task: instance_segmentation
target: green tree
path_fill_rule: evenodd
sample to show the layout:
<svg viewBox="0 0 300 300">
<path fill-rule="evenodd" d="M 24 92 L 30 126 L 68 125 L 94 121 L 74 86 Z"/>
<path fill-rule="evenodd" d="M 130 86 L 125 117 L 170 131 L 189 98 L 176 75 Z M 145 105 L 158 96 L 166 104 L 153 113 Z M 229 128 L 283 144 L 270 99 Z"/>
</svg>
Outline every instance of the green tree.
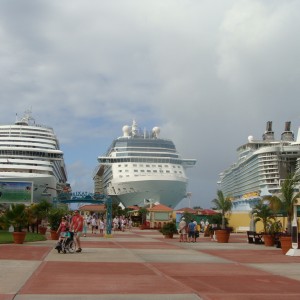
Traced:
<svg viewBox="0 0 300 300">
<path fill-rule="evenodd" d="M 140 207 L 138 212 L 139 212 L 140 217 L 141 215 L 141 223 L 143 226 L 146 222 L 146 217 L 148 213 L 148 211 L 146 207 Z"/>
<path fill-rule="evenodd" d="M 260 221 L 263 223 L 263 227 L 264 233 L 267 233 L 268 229 L 268 228 L 272 222 L 272 220 L 275 220 L 274 213 L 270 207 L 269 205 L 265 204 L 263 200 L 262 200 L 253 208 L 252 212 L 251 212 L 254 218 L 254 222 L 256 223 Z"/>
<path fill-rule="evenodd" d="M 228 197 L 224 197 L 223 191 L 219 190 L 217 192 L 217 198 L 212 200 L 212 203 L 215 205 L 216 209 L 220 211 L 222 217 L 222 221 L 221 228 L 224 229 L 226 228 L 226 219 L 225 217 L 226 213 L 231 212 L 232 207 L 232 203 L 230 199 Z"/>
<path fill-rule="evenodd" d="M 21 232 L 28 224 L 28 211 L 25 205 L 23 204 L 11 204 L 10 208 L 7 209 L 4 213 L 1 220 L 7 228 L 11 225 L 14 227 L 14 231 L 17 232 Z"/>
</svg>

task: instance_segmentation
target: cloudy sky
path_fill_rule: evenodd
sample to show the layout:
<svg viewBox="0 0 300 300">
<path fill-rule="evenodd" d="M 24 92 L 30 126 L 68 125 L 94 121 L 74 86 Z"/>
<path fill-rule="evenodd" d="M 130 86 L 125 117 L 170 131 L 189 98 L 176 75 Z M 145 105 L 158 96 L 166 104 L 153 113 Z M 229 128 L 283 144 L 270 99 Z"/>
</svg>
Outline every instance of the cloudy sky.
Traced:
<svg viewBox="0 0 300 300">
<path fill-rule="evenodd" d="M 279 137 L 286 121 L 292 121 L 292 130 L 297 133 L 300 122 L 299 95 L 300 83 L 300 21 L 299 17 L 300 1 L 214 0 L 48 0 L 0 0 L 0 74 L 1 124 L 14 123 L 16 113 L 21 116 L 26 109 L 31 108 L 36 121 L 53 127 L 59 139 L 64 152 L 70 181 L 74 191 L 93 191 L 92 173 L 97 164 L 97 157 L 106 151 L 113 138 L 121 135 L 123 125 L 132 123 L 134 118 L 141 128 L 161 127 L 161 137 L 171 138 L 184 158 L 197 158 L 197 166 L 186 173 L 190 177 L 188 191 L 192 193 L 191 204 L 209 208 L 218 188 L 217 184 L 219 173 L 230 166 L 236 159 L 236 148 L 247 141 L 249 135 L 260 138 L 265 130 L 267 121 L 273 121 L 274 137 Z M 183 200 L 179 207 L 189 206 L 188 200 Z"/>
</svg>

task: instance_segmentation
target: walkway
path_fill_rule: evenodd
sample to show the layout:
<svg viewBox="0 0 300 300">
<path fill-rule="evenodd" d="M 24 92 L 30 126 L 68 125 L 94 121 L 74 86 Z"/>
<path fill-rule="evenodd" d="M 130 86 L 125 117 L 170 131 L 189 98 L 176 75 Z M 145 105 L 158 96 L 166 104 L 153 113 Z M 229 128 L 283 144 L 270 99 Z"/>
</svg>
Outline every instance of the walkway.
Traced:
<svg viewBox="0 0 300 300">
<path fill-rule="evenodd" d="M 191 300 L 202 299 L 219 300 L 252 299 L 259 300 L 300 299 L 300 257 L 283 256 L 281 249 L 246 243 L 246 234 L 232 234 L 228 244 L 220 244 L 212 241 L 208 238 L 201 237 L 198 243 L 179 243 L 177 239 L 164 239 L 159 232 L 152 230 L 134 230 L 130 232 L 119 232 L 111 238 L 101 238 L 97 235 L 90 235 L 82 239 L 83 252 L 72 254 L 59 254 L 53 248 L 55 241 L 49 240 L 44 242 L 28 243 L 21 245 L 0 245 L 0 300 L 55 300 L 59 299 L 86 300 L 151 300 L 155 299 L 170 300 Z"/>
</svg>

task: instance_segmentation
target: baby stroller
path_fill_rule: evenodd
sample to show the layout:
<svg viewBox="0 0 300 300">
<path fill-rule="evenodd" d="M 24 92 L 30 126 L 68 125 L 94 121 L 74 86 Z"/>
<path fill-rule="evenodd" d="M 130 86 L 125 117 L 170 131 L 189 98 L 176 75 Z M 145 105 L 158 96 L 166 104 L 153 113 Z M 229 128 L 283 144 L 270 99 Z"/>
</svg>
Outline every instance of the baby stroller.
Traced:
<svg viewBox="0 0 300 300">
<path fill-rule="evenodd" d="M 76 246 L 74 240 L 74 233 L 69 231 L 67 231 L 61 233 L 61 238 L 58 242 L 55 248 L 58 252 L 59 253 L 61 252 L 65 253 L 69 252 L 70 253 L 74 253 L 75 251 Z"/>
</svg>

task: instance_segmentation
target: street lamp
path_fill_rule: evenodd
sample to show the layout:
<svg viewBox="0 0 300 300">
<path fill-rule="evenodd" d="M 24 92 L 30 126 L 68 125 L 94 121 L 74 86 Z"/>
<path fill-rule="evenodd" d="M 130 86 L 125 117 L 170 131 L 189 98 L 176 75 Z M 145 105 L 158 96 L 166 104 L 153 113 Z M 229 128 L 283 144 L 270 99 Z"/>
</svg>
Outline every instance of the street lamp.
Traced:
<svg viewBox="0 0 300 300">
<path fill-rule="evenodd" d="M 286 254 L 286 255 L 293 256 L 300 256 L 300 249 L 298 249 L 298 231 L 297 212 L 297 207 L 300 206 L 300 198 L 296 198 L 294 202 L 293 208 L 293 212 L 292 231 L 292 247 Z"/>
<path fill-rule="evenodd" d="M 188 197 L 189 203 L 189 208 L 191 208 L 191 199 L 192 193 L 190 192 L 189 191 L 186 195 L 187 199 Z"/>
</svg>

